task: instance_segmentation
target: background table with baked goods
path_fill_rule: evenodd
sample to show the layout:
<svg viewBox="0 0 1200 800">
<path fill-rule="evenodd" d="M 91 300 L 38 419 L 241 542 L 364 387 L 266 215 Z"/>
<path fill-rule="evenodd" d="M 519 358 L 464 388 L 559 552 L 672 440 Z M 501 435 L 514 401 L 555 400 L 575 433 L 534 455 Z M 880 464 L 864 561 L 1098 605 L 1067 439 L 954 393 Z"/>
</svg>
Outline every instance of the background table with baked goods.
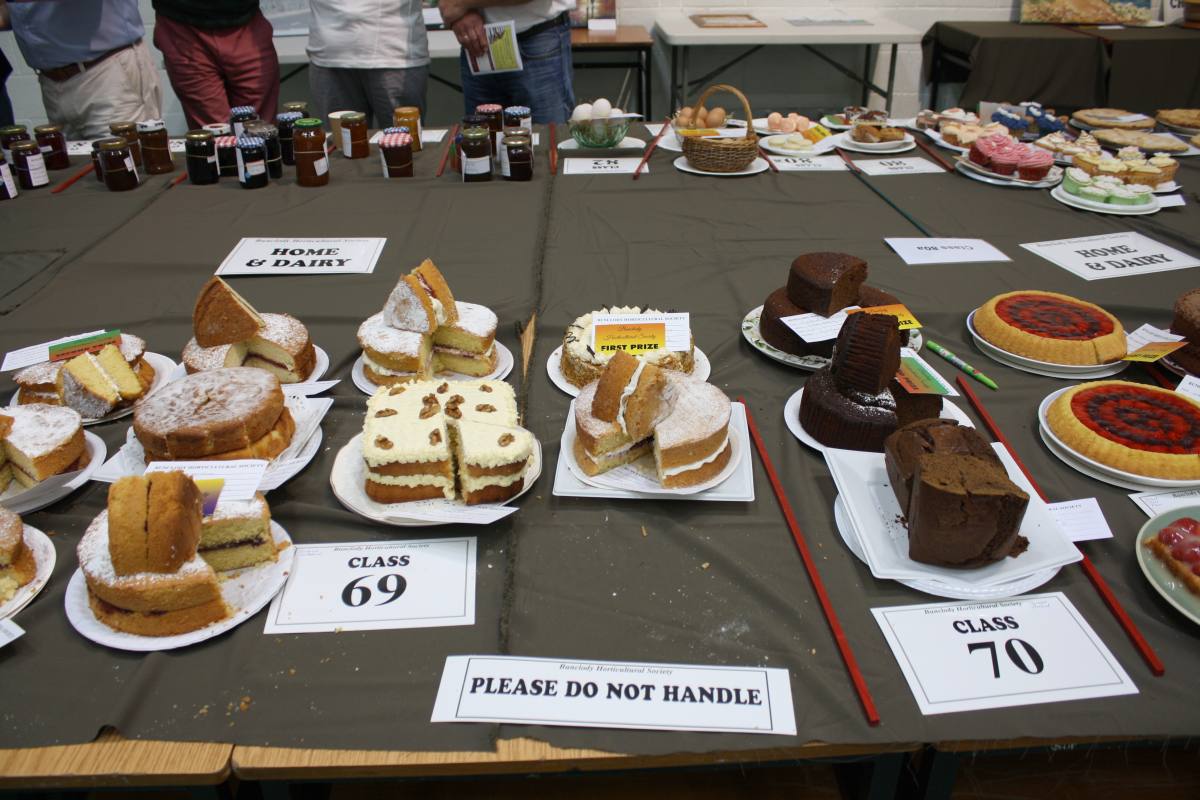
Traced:
<svg viewBox="0 0 1200 800">
<path fill-rule="evenodd" d="M 334 180 L 324 189 L 301 189 L 289 178 L 250 193 L 231 182 L 200 188 L 155 178 L 128 195 L 110 194 L 93 180 L 3 204 L 1 259 L 60 240 L 67 251 L 38 285 L 11 299 L 0 333 L 3 350 L 73 332 L 114 325 L 146 338 L 150 349 L 176 357 L 190 335 L 191 305 L 199 288 L 241 236 L 387 236 L 388 243 L 373 275 L 233 278 L 234 284 L 258 309 L 295 314 L 331 356 L 330 377 L 339 377 L 320 453 L 300 475 L 269 495 L 273 515 L 299 543 L 470 534 L 480 537 L 476 621 L 474 627 L 264 636 L 262 615 L 214 640 L 182 650 L 140 656 L 95 646 L 72 631 L 63 611 L 63 592 L 76 564 L 73 546 L 105 501 L 106 485 L 93 483 L 28 520 L 53 535 L 59 559 L 51 584 L 17 619 L 28 634 L 0 651 L 6 690 L 0 735 L 0 787 L 31 783 L 47 766 L 45 746 L 89 742 L 107 725 L 131 739 L 233 744 L 232 764 L 246 778 L 305 776 L 657 765 L 907 750 L 923 742 L 1180 738 L 1200 732 L 1200 711 L 1185 699 L 1200 663 L 1196 628 L 1158 598 L 1137 569 L 1131 540 L 1145 518 L 1121 490 L 1090 480 L 1059 463 L 1036 438 L 1034 410 L 1043 396 L 1066 384 L 1002 367 L 972 349 L 964 324 L 966 313 L 995 293 L 1020 287 L 1062 291 L 1102 304 L 1132 329 L 1145 322 L 1168 326 L 1175 297 L 1198 282 L 1194 269 L 1086 283 L 1017 246 L 1027 242 L 1131 229 L 1200 254 L 1200 214 L 1190 191 L 1187 206 L 1134 220 L 1073 211 L 1041 192 L 997 188 L 948 173 L 865 179 L 936 235 L 984 237 L 1013 259 L 1007 264 L 904 266 L 882 237 L 919 235 L 912 224 L 849 173 L 770 173 L 739 179 L 697 177 L 672 168 L 676 154 L 658 150 L 644 176 L 550 176 L 540 147 L 535 182 L 461 185 L 452 173 L 434 178 L 439 147 L 416 158 L 417 179 L 383 181 L 374 162 L 334 159 Z M 851 252 L 871 263 L 870 282 L 901 297 L 933 337 L 988 372 L 1002 388 L 982 397 L 1052 500 L 1097 496 L 1117 538 L 1083 545 L 1166 665 L 1166 675 L 1153 677 L 1078 566 L 1067 567 L 1043 589 L 1064 592 L 1113 651 L 1141 691 L 1128 697 L 922 717 L 868 609 L 930 600 L 893 582 L 876 580 L 845 548 L 832 523 L 833 484 L 822 458 L 793 439 L 783 426 L 782 405 L 808 374 L 767 360 L 741 339 L 741 317 L 784 282 L 792 258 L 813 249 Z M 515 515 L 486 528 L 397 529 L 372 524 L 341 507 L 328 486 L 336 451 L 360 430 L 364 399 L 349 380 L 358 323 L 379 309 L 399 273 L 427 257 L 438 263 L 459 299 L 488 304 L 500 317 L 499 339 L 519 354 L 515 325 L 538 311 L 537 335 L 527 376 L 518 367 L 509 379 L 526 399 L 525 423 L 543 442 L 544 472 Z M 868 727 L 757 458 L 755 502 L 605 501 L 553 497 L 553 474 L 569 398 L 549 383 L 543 366 L 571 319 L 609 302 L 691 311 L 695 339 L 714 365 L 710 380 L 733 398 L 743 397 L 760 428 L 881 713 L 882 725 Z M 790 671 L 799 735 L 792 737 L 429 723 L 429 716 L 445 656 L 473 653 L 783 667 Z M 128 420 L 94 428 L 112 450 L 123 440 Z M 1200 171 L 1186 162 L 1177 180 L 1193 189 Z M 1136 366 L 1123 376 L 1148 381 Z"/>
</svg>

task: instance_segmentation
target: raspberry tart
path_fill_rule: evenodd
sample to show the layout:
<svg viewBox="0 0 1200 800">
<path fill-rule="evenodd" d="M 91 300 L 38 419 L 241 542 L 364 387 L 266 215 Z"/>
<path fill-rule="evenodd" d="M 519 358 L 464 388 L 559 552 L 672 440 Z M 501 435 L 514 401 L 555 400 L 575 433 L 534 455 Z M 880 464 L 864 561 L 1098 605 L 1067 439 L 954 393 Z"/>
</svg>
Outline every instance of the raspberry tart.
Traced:
<svg viewBox="0 0 1200 800">
<path fill-rule="evenodd" d="M 980 336 L 997 347 L 1014 354 L 1049 363 L 1068 365 L 1103 365 L 1123 358 L 1127 351 L 1125 332 L 1119 320 L 1099 306 L 1062 294 L 1032 290 L 1022 290 L 998 295 L 985 303 L 974 315 L 973 325 Z"/>
<path fill-rule="evenodd" d="M 1081 455 L 1116 469 L 1142 476 L 1173 480 L 1200 480 L 1200 405 L 1181 394 L 1156 387 L 1123 381 L 1098 381 L 1080 384 L 1062 393 L 1051 404 L 1047 412 L 1047 423 L 1051 431 L 1072 450 Z"/>
<path fill-rule="evenodd" d="M 1173 522 L 1159 530 L 1156 534 L 1145 539 L 1143 544 L 1161 560 L 1171 571 L 1193 594 L 1200 595 L 1200 522 L 1191 517 L 1184 517 Z"/>
</svg>

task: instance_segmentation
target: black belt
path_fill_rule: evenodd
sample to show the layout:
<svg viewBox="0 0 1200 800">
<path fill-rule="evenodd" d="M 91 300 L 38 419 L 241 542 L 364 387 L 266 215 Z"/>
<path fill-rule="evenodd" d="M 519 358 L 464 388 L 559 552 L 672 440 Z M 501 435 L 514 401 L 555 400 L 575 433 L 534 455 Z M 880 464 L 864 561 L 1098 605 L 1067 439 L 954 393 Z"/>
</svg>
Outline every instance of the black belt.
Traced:
<svg viewBox="0 0 1200 800">
<path fill-rule="evenodd" d="M 569 24 L 569 13 L 565 11 L 556 17 L 537 24 L 524 31 L 517 34 L 519 39 L 535 35 L 558 26 Z"/>
</svg>

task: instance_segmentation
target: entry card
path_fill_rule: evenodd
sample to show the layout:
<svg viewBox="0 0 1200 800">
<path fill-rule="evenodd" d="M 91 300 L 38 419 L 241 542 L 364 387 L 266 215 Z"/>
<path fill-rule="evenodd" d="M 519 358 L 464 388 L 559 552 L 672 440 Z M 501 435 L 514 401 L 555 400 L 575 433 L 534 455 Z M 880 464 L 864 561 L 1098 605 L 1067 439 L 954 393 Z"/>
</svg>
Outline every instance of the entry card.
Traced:
<svg viewBox="0 0 1200 800">
<path fill-rule="evenodd" d="M 477 537 L 335 544 L 296 545 L 292 571 L 282 591 L 271 602 L 264 634 L 348 631 L 474 625 Z"/>
<path fill-rule="evenodd" d="M 908 158 L 876 159 L 857 159 L 853 162 L 865 174 L 871 176 L 930 173 L 944 173 L 943 168 L 926 159 L 919 157 L 906 157 Z"/>
<path fill-rule="evenodd" d="M 895 376 L 897 381 L 908 392 L 914 394 L 934 394 L 942 396 L 958 396 L 958 392 L 927 362 L 914 350 L 902 346 L 900 367 Z"/>
<path fill-rule="evenodd" d="M 225 461 L 186 461 L 152 462 L 146 466 L 145 474 L 181 470 L 198 482 L 205 480 L 220 480 L 224 482 L 220 492 L 220 499 L 228 501 L 239 501 L 250 500 L 255 496 L 269 463 L 266 459 L 241 459 Z"/>
<path fill-rule="evenodd" d="M 1200 402 L 1200 379 L 1190 374 L 1183 377 L 1176 387 L 1175 391 L 1188 397 L 1193 400 Z"/>
<path fill-rule="evenodd" d="M 1085 280 L 1093 280 L 1151 273 L 1200 266 L 1200 259 L 1134 232 L 1122 232 L 1095 236 L 1021 244 L 1025 248 Z"/>
<path fill-rule="evenodd" d="M 898 330 L 905 330 L 918 329 L 922 326 L 912 313 L 904 304 L 897 303 L 881 306 L 874 306 L 848 311 L 848 313 L 856 313 L 860 312 L 895 316 L 898 320 Z"/>
<path fill-rule="evenodd" d="M 367 274 L 372 273 L 387 238 L 242 238 L 216 271 L 216 275 L 312 275 L 354 273 Z"/>
<path fill-rule="evenodd" d="M 340 379 L 332 379 L 321 381 L 308 381 L 299 383 L 285 384 L 281 387 L 285 396 L 306 397 L 319 394 L 335 386 L 340 383 Z"/>
<path fill-rule="evenodd" d="M 431 718 L 432 722 L 489 722 L 564 726 L 795 735 L 796 730 L 788 670 L 777 668 L 720 667 L 654 663 L 478 656 L 448 656 Z"/>
<path fill-rule="evenodd" d="M 871 609 L 910 687 L 922 713 L 928 715 L 1131 694 L 1139 692 L 1120 664 L 1062 592 L 1057 592 L 984 603 L 939 603 Z"/>
<path fill-rule="evenodd" d="M 1187 342 L 1181 336 L 1145 323 L 1127 336 L 1127 344 L 1128 352 L 1123 360 L 1138 362 L 1154 362 L 1171 353 L 1186 346 Z"/>
<path fill-rule="evenodd" d="M 632 174 L 636 169 L 642 158 L 634 157 L 619 157 L 615 158 L 568 158 L 564 159 L 563 175 L 620 174 Z M 648 173 L 649 169 L 647 165 L 642 168 L 642 173 Z"/>
<path fill-rule="evenodd" d="M 806 313 L 781 317 L 780 320 L 803 340 L 812 343 L 831 340 L 836 338 L 849 313 L 859 310 L 859 306 L 850 306 L 827 317 L 814 313 Z"/>
<path fill-rule="evenodd" d="M 0 372 L 20 369 L 35 364 L 46 362 L 50 360 L 50 347 L 71 341 L 104 334 L 105 330 L 101 329 L 84 333 L 73 334 L 50 341 L 28 346 L 6 353 L 3 362 L 0 366 Z"/>
<path fill-rule="evenodd" d="M 25 630 L 11 620 L 0 620 L 0 649 L 25 634 Z"/>
<path fill-rule="evenodd" d="M 991 262 L 1011 261 L 1006 255 L 982 239 L 956 238 L 922 238 L 886 237 L 885 241 L 908 265 L 921 264 Z"/>
<path fill-rule="evenodd" d="M 426 505 L 409 503 L 404 506 L 404 515 L 388 518 L 400 521 L 418 519 L 433 522 L 488 525 L 517 512 L 518 507 L 493 504 L 461 505 L 431 502 Z"/>
<path fill-rule="evenodd" d="M 800 172 L 817 171 L 843 171 L 848 168 L 845 162 L 838 156 L 782 156 L 772 154 L 771 159 L 780 171 L 796 171 Z"/>
<path fill-rule="evenodd" d="M 1165 512 L 1188 506 L 1200 505 L 1200 488 L 1159 492 L 1146 492 L 1129 494 L 1130 499 L 1148 516 L 1152 517 Z"/>
<path fill-rule="evenodd" d="M 660 350 L 679 351 L 687 350 L 691 347 L 690 314 L 686 312 L 627 314 L 593 314 L 592 351 L 599 353 L 609 353 L 619 349 L 635 354 Z"/>
<path fill-rule="evenodd" d="M 1074 542 L 1113 538 L 1113 534 L 1095 497 L 1047 504 L 1047 508 L 1062 532 L 1069 540 Z"/>
</svg>

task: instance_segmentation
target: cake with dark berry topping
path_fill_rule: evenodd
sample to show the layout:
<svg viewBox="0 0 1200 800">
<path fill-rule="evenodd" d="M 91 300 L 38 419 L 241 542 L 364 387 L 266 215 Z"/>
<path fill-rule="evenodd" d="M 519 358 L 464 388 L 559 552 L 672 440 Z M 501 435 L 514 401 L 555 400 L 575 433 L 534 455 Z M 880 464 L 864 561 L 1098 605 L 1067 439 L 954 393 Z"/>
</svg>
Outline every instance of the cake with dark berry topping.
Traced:
<svg viewBox="0 0 1200 800">
<path fill-rule="evenodd" d="M 974 313 L 973 324 L 976 332 L 990 343 L 1007 352 L 1044 362 L 1067 365 L 1095 365 L 1106 364 L 1123 358 L 1127 351 L 1125 332 L 1119 320 L 1099 306 L 1067 295 L 1035 290 L 1022 290 L 997 295 L 989 300 Z"/>
</svg>

